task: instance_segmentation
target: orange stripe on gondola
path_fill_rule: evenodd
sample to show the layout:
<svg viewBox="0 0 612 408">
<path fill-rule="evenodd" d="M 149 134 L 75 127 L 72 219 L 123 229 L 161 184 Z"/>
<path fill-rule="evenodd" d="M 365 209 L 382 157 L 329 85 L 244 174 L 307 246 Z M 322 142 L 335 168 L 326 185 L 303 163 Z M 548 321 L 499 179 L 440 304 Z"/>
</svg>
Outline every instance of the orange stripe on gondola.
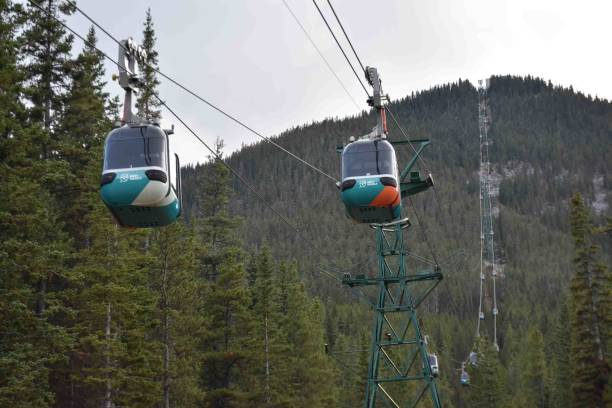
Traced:
<svg viewBox="0 0 612 408">
<path fill-rule="evenodd" d="M 394 187 L 390 186 L 384 186 L 383 190 L 381 191 L 369 205 L 376 207 L 386 207 L 391 205 L 395 205 L 399 204 L 400 198 L 398 189 Z"/>
</svg>

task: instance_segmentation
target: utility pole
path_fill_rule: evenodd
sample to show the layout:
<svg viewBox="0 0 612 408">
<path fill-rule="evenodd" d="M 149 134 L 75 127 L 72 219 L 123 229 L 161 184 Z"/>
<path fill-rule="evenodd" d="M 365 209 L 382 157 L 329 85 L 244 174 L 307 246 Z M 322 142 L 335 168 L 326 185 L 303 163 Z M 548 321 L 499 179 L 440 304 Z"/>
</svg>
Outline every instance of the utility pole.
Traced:
<svg viewBox="0 0 612 408">
<path fill-rule="evenodd" d="M 345 274 L 343 284 L 352 287 L 374 286 L 378 288 L 377 300 L 372 306 L 375 315 L 372 333 L 372 342 L 364 407 L 391 406 L 396 408 L 415 407 L 423 400 L 428 390 L 434 408 L 441 407 L 435 378 L 429 362 L 429 357 L 417 314 L 417 309 L 442 279 L 442 274 L 438 265 L 433 263 L 431 269 L 409 272 L 406 262 L 411 253 L 405 247 L 404 232 L 410 228 L 409 219 L 401 217 L 397 220 L 384 224 L 370 224 L 375 231 L 378 272 L 375 276 Z M 430 142 L 426 139 L 414 140 L 390 141 L 394 145 L 416 144 L 415 154 L 400 173 L 400 190 L 403 197 L 413 195 L 426 190 L 434 184 L 430 176 L 423 180 L 419 172 L 412 169 L 422 151 Z M 389 97 L 382 92 L 380 79 L 376 68 L 366 67 L 366 78 L 373 88 L 373 96 L 367 101 L 377 112 L 377 124 L 369 138 L 386 138 L 387 131 L 385 106 Z"/>
</svg>

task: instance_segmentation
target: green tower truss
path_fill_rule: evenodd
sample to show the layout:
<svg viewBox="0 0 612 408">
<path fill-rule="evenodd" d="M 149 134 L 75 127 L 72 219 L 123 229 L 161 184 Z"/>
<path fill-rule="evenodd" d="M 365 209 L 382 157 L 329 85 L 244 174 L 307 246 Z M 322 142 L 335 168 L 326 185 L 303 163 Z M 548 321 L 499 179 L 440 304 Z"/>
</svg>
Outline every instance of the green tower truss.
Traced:
<svg viewBox="0 0 612 408">
<path fill-rule="evenodd" d="M 378 271 L 377 276 L 372 277 L 364 275 L 344 276 L 343 283 L 351 287 L 373 286 L 377 288 L 377 300 L 372 305 L 375 317 L 372 333 L 372 344 L 366 389 L 365 407 L 390 406 L 397 408 L 415 407 L 427 399 L 428 394 L 431 398 L 430 406 L 441 408 L 435 377 L 429 362 L 429 357 L 416 310 L 442 279 L 442 274 L 438 265 L 433 264 L 430 269 L 409 272 L 406 264 L 407 258 L 411 255 L 406 248 L 404 239 L 405 231 L 410 229 L 409 219 L 402 219 L 388 224 L 374 224 L 370 226 L 375 230 Z M 426 190 L 434 184 L 430 176 L 423 180 L 419 172 L 411 171 L 421 152 L 430 142 L 425 139 L 407 141 L 396 141 L 391 144 L 398 145 L 411 143 L 419 146 L 414 155 L 400 174 L 402 197 L 413 195 Z"/>
</svg>

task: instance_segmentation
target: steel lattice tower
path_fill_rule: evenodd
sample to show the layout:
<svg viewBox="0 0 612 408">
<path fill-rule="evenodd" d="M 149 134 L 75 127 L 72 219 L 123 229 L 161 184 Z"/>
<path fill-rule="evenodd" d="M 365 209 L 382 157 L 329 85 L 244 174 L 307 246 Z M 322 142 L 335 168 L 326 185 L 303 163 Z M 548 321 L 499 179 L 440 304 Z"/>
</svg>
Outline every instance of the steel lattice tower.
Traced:
<svg viewBox="0 0 612 408">
<path fill-rule="evenodd" d="M 479 80 L 478 92 L 480 163 L 479 173 L 480 209 L 481 228 L 480 233 L 480 283 L 479 314 L 476 335 L 480 337 L 481 323 L 485 318 L 484 307 L 485 296 L 487 292 L 486 278 L 490 276 L 492 293 L 491 306 L 491 313 L 493 318 L 492 327 L 492 337 L 495 349 L 499 350 L 497 339 L 497 317 L 498 313 L 496 291 L 497 268 L 495 258 L 492 205 L 491 194 L 491 184 L 492 180 L 489 156 L 489 147 L 490 141 L 488 135 L 490 123 L 490 118 L 487 92 L 489 85 L 489 79 L 483 81 Z"/>
<path fill-rule="evenodd" d="M 362 275 L 344 277 L 343 283 L 351 287 L 374 286 L 378 288 L 377 302 L 372 305 L 375 316 L 372 334 L 372 345 L 369 365 L 365 407 L 372 408 L 379 404 L 398 408 L 417 406 L 428 390 L 434 407 L 441 407 L 435 378 L 432 373 L 425 342 L 417 315 L 418 307 L 443 278 L 440 269 L 436 264 L 427 270 L 409 272 L 406 263 L 410 254 L 405 245 L 404 234 L 411 226 L 407 218 L 388 224 L 375 224 L 370 226 L 375 230 L 378 273 L 376 277 L 369 277 Z M 419 172 L 410 171 L 423 149 L 430 144 L 429 140 L 415 140 L 391 142 L 395 145 L 419 142 L 420 148 L 401 174 L 401 192 L 404 197 L 426 190 L 433 185 L 430 177 L 422 181 Z M 407 383 L 415 385 L 410 387 Z"/>
</svg>

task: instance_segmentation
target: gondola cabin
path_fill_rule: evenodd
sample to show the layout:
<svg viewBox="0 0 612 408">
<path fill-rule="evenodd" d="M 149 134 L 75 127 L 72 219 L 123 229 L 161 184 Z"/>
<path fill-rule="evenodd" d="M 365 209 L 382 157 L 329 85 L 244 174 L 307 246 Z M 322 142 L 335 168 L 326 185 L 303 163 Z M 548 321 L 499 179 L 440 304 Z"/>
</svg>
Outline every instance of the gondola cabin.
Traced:
<svg viewBox="0 0 612 408">
<path fill-rule="evenodd" d="M 374 139 L 364 138 L 350 143 L 343 148 L 341 156 L 342 168 L 342 181 L 340 185 L 341 195 L 348 216 L 359 223 L 387 223 L 400 218 L 400 189 L 398 179 L 398 170 L 394 148 L 389 142 L 381 138 Z"/>
<path fill-rule="evenodd" d="M 432 375 L 436 378 L 439 374 L 439 370 L 438 359 L 436 355 L 437 354 L 428 354 L 428 360 L 431 370 Z"/>
<path fill-rule="evenodd" d="M 477 353 L 472 351 L 469 355 L 469 361 L 472 366 L 477 366 L 478 358 L 478 357 Z"/>
<path fill-rule="evenodd" d="M 181 213 L 180 166 L 178 156 L 175 155 L 175 169 L 173 175 L 171 170 L 168 133 L 155 125 L 145 124 L 125 125 L 110 132 L 105 140 L 104 159 L 100 193 L 104 202 L 120 225 L 127 227 L 155 227 L 167 225 L 175 222 Z"/>
<path fill-rule="evenodd" d="M 469 375 L 466 371 L 462 371 L 460 377 L 460 379 L 461 385 L 466 386 L 468 386 L 470 383 L 470 379 Z"/>
</svg>

